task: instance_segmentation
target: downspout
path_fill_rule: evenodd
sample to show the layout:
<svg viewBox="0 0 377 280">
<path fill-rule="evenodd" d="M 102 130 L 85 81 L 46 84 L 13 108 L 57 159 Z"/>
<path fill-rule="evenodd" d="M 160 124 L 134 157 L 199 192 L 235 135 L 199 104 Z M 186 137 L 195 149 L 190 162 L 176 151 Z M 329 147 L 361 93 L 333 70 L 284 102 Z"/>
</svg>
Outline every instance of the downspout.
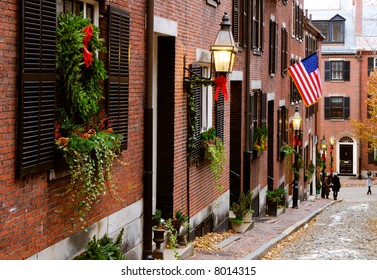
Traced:
<svg viewBox="0 0 377 280">
<path fill-rule="evenodd" d="M 245 114 L 246 120 L 245 124 L 246 124 L 248 128 L 251 125 L 249 120 L 250 120 L 248 116 L 248 111 L 246 108 L 248 108 L 250 101 L 250 78 L 251 74 L 250 73 L 251 57 L 252 45 L 251 47 L 252 42 L 251 29 L 251 20 L 247 20 L 247 31 L 248 37 L 247 35 L 246 54 L 246 60 L 245 65 L 246 73 L 245 79 L 246 79 L 245 83 L 246 91 L 246 102 Z M 250 184 L 250 180 L 246 180 L 249 184 L 248 186 L 243 185 L 241 188 L 245 193 L 250 189 Z M 240 180 L 240 184 L 245 184 L 245 172 L 245 168 L 241 168 L 241 173 L 243 169 L 243 173 L 242 180 Z M 247 10 L 249 15 L 251 15 L 251 1 L 248 1 L 247 6 L 248 4 Z M 249 140 L 247 134 L 245 134 L 245 145 L 250 146 L 248 142 L 249 142 Z M 250 161 L 250 156 L 245 153 L 243 153 L 243 157 L 247 156 L 249 161 Z M 250 176 L 251 171 L 247 172 L 248 176 Z M 243 158 L 242 162 L 244 166 L 245 160 Z M 251 169 L 251 167 L 249 164 L 249 169 Z M 244 150 L 246 150 L 246 147 L 244 147 Z"/>
<path fill-rule="evenodd" d="M 144 194 L 143 210 L 144 214 L 143 229 L 143 259 L 148 260 L 153 260 L 152 251 L 152 190 L 153 186 L 152 181 L 153 169 L 153 157 L 152 153 L 153 143 L 153 105 L 152 101 L 153 91 L 153 46 L 154 24 L 154 0 L 147 0 L 146 39 L 146 95 L 144 111 Z"/>
</svg>

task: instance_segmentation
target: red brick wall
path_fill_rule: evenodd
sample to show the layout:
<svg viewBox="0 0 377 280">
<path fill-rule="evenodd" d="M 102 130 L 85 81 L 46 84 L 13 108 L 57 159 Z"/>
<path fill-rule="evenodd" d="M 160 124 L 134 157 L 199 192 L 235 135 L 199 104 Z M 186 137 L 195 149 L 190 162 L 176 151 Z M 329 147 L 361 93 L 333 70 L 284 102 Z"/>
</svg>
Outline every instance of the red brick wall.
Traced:
<svg viewBox="0 0 377 280">
<path fill-rule="evenodd" d="M 203 1 L 185 1 L 163 0 L 165 1 L 155 1 L 155 15 L 178 23 L 178 35 L 176 39 L 176 71 L 175 138 L 174 183 L 174 211 L 180 210 L 187 214 L 187 155 L 187 94 L 183 87 L 183 76 L 188 74 L 183 71 L 184 63 L 184 56 L 186 56 L 186 66 L 196 61 L 196 48 L 208 50 L 215 40 L 224 12 L 228 13 L 231 18 L 232 10 L 232 1 L 228 0 L 224 1 L 216 8 L 207 4 Z M 220 193 L 218 191 L 212 177 L 212 173 L 209 169 L 209 163 L 205 161 L 198 165 L 191 165 L 189 169 L 190 206 L 190 215 L 193 216 L 216 199 L 223 192 L 228 191 L 229 173 L 228 163 L 225 164 L 223 174 L 221 181 L 223 187 Z M 229 157 L 229 103 L 225 101 L 225 125 L 224 130 L 226 151 Z"/>
<path fill-rule="evenodd" d="M 65 238 L 81 228 L 69 219 L 75 214 L 66 206 L 69 199 L 65 194 L 67 179 L 56 180 L 51 182 L 47 182 L 47 172 L 40 172 L 22 180 L 15 178 L 16 152 L 17 100 L 17 81 L 16 76 L 18 64 L 18 1 L 0 1 L 2 13 L 0 20 L 0 92 L 1 103 L 0 108 L 0 209 L 0 259 L 21 259 L 26 258 Z M 145 17 L 145 1 L 116 1 L 123 4 L 121 6 L 114 1 L 109 1 L 115 5 L 129 11 L 131 16 L 131 38 L 129 132 L 128 150 L 123 152 L 121 159 L 129 164 L 125 167 L 117 162 L 114 166 L 114 177 L 119 195 L 123 200 L 116 200 L 109 193 L 95 206 L 86 218 L 89 225 L 141 199 L 143 190 L 143 105 L 145 86 Z M 106 30 L 101 30 L 102 35 Z"/>
</svg>

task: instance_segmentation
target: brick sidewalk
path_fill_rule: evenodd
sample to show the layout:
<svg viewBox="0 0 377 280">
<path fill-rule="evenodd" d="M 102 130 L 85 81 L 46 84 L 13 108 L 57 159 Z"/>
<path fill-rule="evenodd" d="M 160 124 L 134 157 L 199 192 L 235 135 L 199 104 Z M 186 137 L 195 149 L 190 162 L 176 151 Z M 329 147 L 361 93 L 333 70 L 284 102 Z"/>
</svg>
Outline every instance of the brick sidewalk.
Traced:
<svg viewBox="0 0 377 280">
<path fill-rule="evenodd" d="M 265 217 L 255 220 L 254 228 L 242 234 L 237 234 L 227 239 L 230 243 L 218 251 L 213 251 L 211 252 L 195 250 L 193 255 L 187 258 L 187 260 L 218 260 L 255 259 L 261 258 L 266 251 L 278 242 L 307 222 L 318 214 L 326 207 L 335 202 L 331 199 L 323 199 L 321 198 L 314 201 L 304 201 L 300 203 L 298 209 L 286 208 L 284 214 L 271 218 Z"/>
</svg>

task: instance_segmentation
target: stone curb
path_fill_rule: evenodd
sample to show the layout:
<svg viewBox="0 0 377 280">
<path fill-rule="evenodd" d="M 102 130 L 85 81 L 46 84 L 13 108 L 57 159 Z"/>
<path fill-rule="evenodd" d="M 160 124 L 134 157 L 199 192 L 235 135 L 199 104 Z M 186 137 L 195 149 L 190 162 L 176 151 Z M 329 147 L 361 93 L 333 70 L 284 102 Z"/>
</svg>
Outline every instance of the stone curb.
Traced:
<svg viewBox="0 0 377 280">
<path fill-rule="evenodd" d="M 282 240 L 291 234 L 296 231 L 306 223 L 310 221 L 311 220 L 325 209 L 331 205 L 337 202 L 341 202 L 342 200 L 343 199 L 338 199 L 340 200 L 332 201 L 328 204 L 311 213 L 306 217 L 297 222 L 291 226 L 289 227 L 277 236 L 261 246 L 255 250 L 244 257 L 243 256 L 243 260 L 261 260 L 263 257 L 268 251 L 270 249 Z"/>
</svg>

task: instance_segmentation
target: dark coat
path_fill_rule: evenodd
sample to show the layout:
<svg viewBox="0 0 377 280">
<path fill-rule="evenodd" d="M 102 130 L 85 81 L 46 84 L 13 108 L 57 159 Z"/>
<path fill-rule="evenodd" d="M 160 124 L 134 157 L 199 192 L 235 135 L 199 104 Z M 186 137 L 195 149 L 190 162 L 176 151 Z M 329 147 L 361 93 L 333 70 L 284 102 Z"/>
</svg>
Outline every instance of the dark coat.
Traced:
<svg viewBox="0 0 377 280">
<path fill-rule="evenodd" d="M 332 187 L 333 191 L 339 191 L 341 187 L 340 182 L 340 180 L 338 176 L 336 175 L 334 175 L 332 179 L 332 183 L 333 185 Z"/>
</svg>

